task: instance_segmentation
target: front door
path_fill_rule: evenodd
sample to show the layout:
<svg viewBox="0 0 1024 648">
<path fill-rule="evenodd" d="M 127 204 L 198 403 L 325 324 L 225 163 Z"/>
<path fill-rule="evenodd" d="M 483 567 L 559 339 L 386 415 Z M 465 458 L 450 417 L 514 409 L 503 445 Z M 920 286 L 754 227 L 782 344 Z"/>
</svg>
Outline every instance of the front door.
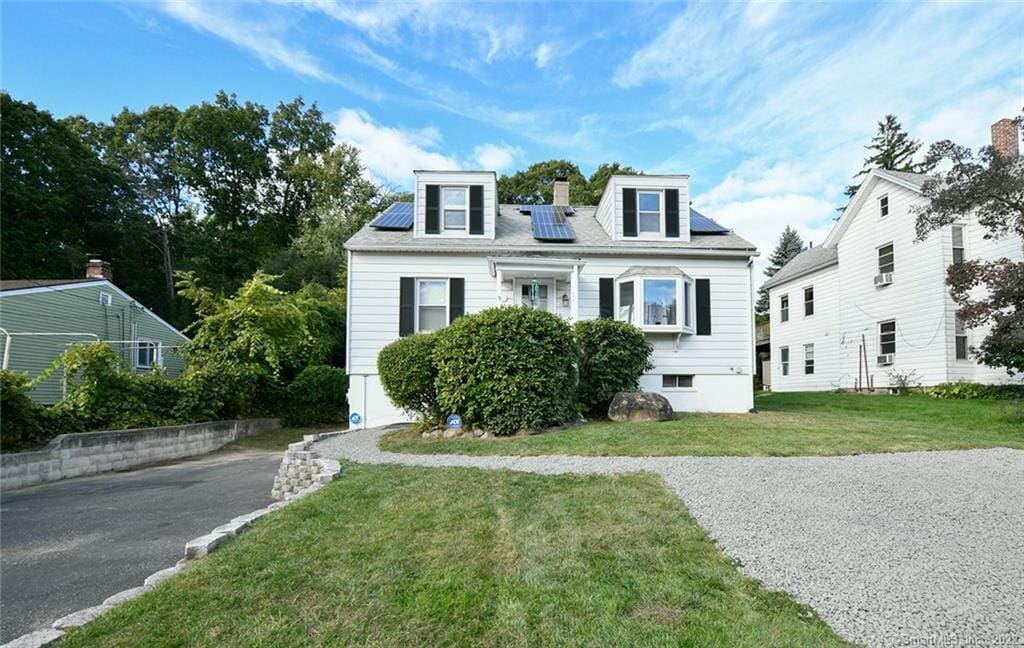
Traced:
<svg viewBox="0 0 1024 648">
<path fill-rule="evenodd" d="M 553 282 L 549 279 L 516 279 L 516 294 L 520 305 L 547 311 L 553 312 L 554 293 L 553 286 Z"/>
</svg>

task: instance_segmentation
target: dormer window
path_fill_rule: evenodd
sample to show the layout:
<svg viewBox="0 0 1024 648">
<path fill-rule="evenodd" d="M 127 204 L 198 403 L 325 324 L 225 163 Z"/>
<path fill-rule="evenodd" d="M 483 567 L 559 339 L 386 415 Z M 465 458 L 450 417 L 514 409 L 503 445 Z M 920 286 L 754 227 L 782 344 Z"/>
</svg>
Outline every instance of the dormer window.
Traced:
<svg viewBox="0 0 1024 648">
<path fill-rule="evenodd" d="M 662 196 L 661 192 L 648 191 L 637 191 L 637 200 L 638 226 L 640 234 L 648 234 L 661 235 L 663 231 L 662 204 Z"/>
<path fill-rule="evenodd" d="M 631 268 L 617 279 L 617 319 L 628 322 L 648 332 L 673 332 L 694 333 L 694 281 L 677 268 Z"/>
<path fill-rule="evenodd" d="M 468 204 L 467 193 L 467 188 L 463 187 L 442 187 L 442 207 L 443 213 L 444 229 L 449 230 L 466 230 Z"/>
</svg>

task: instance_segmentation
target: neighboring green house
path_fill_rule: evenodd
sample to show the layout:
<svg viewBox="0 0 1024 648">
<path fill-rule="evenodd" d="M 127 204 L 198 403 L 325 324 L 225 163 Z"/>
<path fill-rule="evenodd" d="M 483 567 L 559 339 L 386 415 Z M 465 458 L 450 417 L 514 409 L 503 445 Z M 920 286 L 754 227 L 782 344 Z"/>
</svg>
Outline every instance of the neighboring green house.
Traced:
<svg viewBox="0 0 1024 648">
<path fill-rule="evenodd" d="M 136 372 L 146 372 L 161 366 L 169 377 L 178 377 L 185 366 L 180 350 L 187 337 L 112 283 L 108 264 L 91 260 L 85 278 L 64 280 L 0 280 L 0 356 L 3 368 L 36 377 L 74 342 L 107 341 Z M 51 404 L 62 399 L 62 378 L 55 374 L 35 387 L 30 395 L 40 403 Z"/>
</svg>

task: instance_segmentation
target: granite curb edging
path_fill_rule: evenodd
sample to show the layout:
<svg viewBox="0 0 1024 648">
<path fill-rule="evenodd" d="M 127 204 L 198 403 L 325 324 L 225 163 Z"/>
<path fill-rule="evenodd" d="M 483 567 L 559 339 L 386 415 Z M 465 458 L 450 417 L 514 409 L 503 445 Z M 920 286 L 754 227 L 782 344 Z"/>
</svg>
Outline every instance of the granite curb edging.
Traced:
<svg viewBox="0 0 1024 648">
<path fill-rule="evenodd" d="M 29 632 L 4 644 L 0 648 L 37 648 L 51 644 L 63 636 L 67 630 L 84 625 L 121 604 L 138 597 L 161 582 L 179 573 L 194 561 L 203 558 L 221 546 L 226 540 L 239 534 L 255 521 L 275 511 L 312 494 L 341 475 L 341 467 L 338 461 L 315 457 L 319 470 L 312 482 L 300 489 L 285 495 L 267 506 L 249 513 L 237 516 L 207 533 L 185 543 L 184 556 L 173 566 L 159 570 L 144 579 L 143 585 L 127 589 L 107 597 L 101 604 L 85 608 L 65 615 L 54 621 L 50 627 Z M 287 461 L 288 452 L 310 453 L 309 449 L 315 442 L 344 432 L 331 432 L 305 436 L 303 441 L 291 444 L 282 462 Z"/>
</svg>

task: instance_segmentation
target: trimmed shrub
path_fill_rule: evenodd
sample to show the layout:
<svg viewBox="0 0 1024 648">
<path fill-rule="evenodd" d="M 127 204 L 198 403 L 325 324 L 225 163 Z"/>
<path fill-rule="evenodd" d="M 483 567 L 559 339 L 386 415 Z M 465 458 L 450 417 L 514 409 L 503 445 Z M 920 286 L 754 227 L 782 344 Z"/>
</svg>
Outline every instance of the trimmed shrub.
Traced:
<svg viewBox="0 0 1024 648">
<path fill-rule="evenodd" d="M 577 398 L 583 411 L 589 415 L 605 415 L 615 394 L 621 391 L 633 391 L 639 388 L 639 377 L 654 367 L 650 361 L 652 350 L 640 329 L 630 323 L 609 319 L 596 319 L 577 322 L 573 328 L 579 348 L 578 364 L 579 380 Z"/>
<path fill-rule="evenodd" d="M 379 352 L 377 360 L 378 373 L 384 390 L 394 404 L 406 411 L 415 414 L 420 421 L 431 424 L 438 424 L 443 421 L 444 416 L 438 403 L 438 394 L 436 384 L 437 370 L 434 355 L 437 339 L 436 334 L 416 334 L 393 341 Z"/>
<path fill-rule="evenodd" d="M 304 426 L 337 423 L 344 417 L 347 407 L 347 398 L 348 378 L 344 370 L 326 365 L 315 365 L 305 368 L 285 390 L 286 403 L 282 422 L 289 426 Z"/>
<path fill-rule="evenodd" d="M 543 311 L 519 307 L 498 307 L 461 317 L 437 333 L 436 359 L 438 399 L 444 413 L 459 413 L 467 426 L 485 429 L 497 435 L 509 435 L 523 430 L 545 428 L 572 420 L 579 414 L 575 396 L 577 377 L 576 367 L 577 345 L 570 326 L 556 315 Z"/>
</svg>

